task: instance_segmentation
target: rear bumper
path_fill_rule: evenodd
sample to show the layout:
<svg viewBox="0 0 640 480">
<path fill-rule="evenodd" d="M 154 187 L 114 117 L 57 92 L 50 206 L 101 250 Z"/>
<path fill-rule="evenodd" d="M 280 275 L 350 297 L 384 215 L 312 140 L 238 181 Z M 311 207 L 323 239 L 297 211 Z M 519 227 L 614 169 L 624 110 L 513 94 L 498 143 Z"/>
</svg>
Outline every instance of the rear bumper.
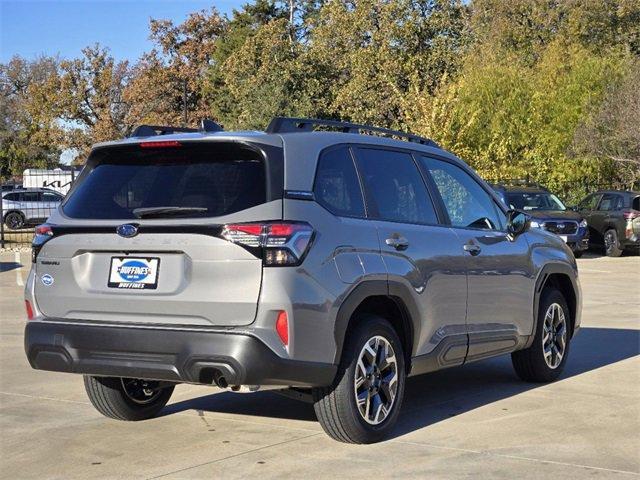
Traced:
<svg viewBox="0 0 640 480">
<path fill-rule="evenodd" d="M 256 337 L 246 334 L 192 330 L 174 330 L 154 328 L 77 324 L 59 321 L 36 321 L 27 322 L 25 330 L 25 351 L 32 367 L 36 369 L 102 376 L 125 377 L 161 380 L 183 383 L 211 384 L 222 377 L 229 386 L 239 385 L 325 386 L 331 384 L 337 371 L 336 365 L 292 360 L 280 357 Z"/>
</svg>

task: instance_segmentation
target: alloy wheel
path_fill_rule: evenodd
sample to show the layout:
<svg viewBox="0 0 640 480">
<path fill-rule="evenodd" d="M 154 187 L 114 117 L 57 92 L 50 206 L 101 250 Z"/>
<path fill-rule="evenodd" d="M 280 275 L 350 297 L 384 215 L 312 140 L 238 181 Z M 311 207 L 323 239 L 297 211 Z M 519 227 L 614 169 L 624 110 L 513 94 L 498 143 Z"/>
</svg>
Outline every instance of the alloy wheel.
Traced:
<svg viewBox="0 0 640 480">
<path fill-rule="evenodd" d="M 376 336 L 369 339 L 365 344 L 358 357 L 354 382 L 354 390 L 357 407 L 362 418 L 369 424 L 377 425 L 383 422 L 389 415 L 393 408 L 398 388 L 398 366 L 394 350 L 388 340 L 381 336 Z"/>
<path fill-rule="evenodd" d="M 614 236 L 614 234 L 612 230 L 608 230 L 605 234 L 604 239 L 605 248 L 607 253 L 609 253 L 616 245 L 616 240 Z"/>
<path fill-rule="evenodd" d="M 10 229 L 14 230 L 19 229 L 22 227 L 23 223 L 22 219 L 20 215 L 15 213 L 11 213 L 7 215 L 6 220 L 6 224 Z"/>
<path fill-rule="evenodd" d="M 566 317 L 562 306 L 557 303 L 552 303 L 548 308 L 545 314 L 544 320 L 542 341 L 544 358 L 546 363 L 549 368 L 554 369 L 560 365 L 564 356 L 566 350 L 567 330 L 567 326 Z"/>
</svg>

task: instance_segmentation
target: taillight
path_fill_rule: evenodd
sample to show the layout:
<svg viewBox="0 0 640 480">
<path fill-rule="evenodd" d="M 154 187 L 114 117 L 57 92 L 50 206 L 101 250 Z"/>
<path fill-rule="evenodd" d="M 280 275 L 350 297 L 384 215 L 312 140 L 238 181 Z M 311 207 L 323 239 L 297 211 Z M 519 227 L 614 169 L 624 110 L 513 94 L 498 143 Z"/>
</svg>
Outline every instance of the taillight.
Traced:
<svg viewBox="0 0 640 480">
<path fill-rule="evenodd" d="M 32 307 L 29 301 L 27 300 L 25 300 L 25 307 L 28 320 L 32 320 L 34 317 L 34 312 Z"/>
<path fill-rule="evenodd" d="M 288 319 L 286 311 L 280 311 L 277 316 L 276 321 L 276 331 L 282 342 L 284 346 L 288 346 L 289 339 L 288 326 Z"/>
<path fill-rule="evenodd" d="M 310 246 L 314 231 L 308 223 L 286 222 L 270 222 L 268 223 L 250 223 L 225 225 L 222 232 L 222 237 L 230 241 L 251 249 L 258 249 L 262 257 L 264 266 L 295 266 L 301 263 Z"/>
<path fill-rule="evenodd" d="M 43 245 L 49 240 L 53 237 L 54 233 L 51 225 L 47 224 L 42 224 L 35 227 L 35 233 L 34 237 L 32 241 L 32 261 L 34 264 Z"/>
</svg>

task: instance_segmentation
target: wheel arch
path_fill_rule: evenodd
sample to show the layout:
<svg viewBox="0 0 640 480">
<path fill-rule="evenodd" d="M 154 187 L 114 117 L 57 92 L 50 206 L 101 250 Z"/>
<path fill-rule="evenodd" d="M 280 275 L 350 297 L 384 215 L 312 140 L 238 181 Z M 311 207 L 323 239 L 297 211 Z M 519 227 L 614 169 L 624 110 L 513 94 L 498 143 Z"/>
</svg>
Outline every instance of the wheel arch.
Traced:
<svg viewBox="0 0 640 480">
<path fill-rule="evenodd" d="M 558 289 L 562 294 L 566 301 L 570 311 L 570 320 L 571 336 L 573 336 L 579 325 L 580 291 L 576 281 L 576 273 L 568 264 L 547 264 L 543 268 L 538 276 L 535 290 L 533 311 L 534 315 L 533 328 L 530 343 L 535 336 L 539 311 L 540 296 L 545 288 L 550 287 Z"/>
<path fill-rule="evenodd" d="M 341 358 L 345 340 L 348 334 L 358 323 L 358 319 L 365 314 L 373 314 L 384 318 L 389 321 L 401 340 L 403 347 L 407 372 L 411 369 L 411 360 L 415 353 L 415 340 L 419 330 L 419 317 L 417 307 L 406 290 L 406 286 L 396 282 L 389 282 L 382 280 L 369 280 L 358 284 L 347 297 L 339 309 L 337 314 L 334 332 L 335 336 L 336 348 L 334 363 L 338 364 Z"/>
</svg>

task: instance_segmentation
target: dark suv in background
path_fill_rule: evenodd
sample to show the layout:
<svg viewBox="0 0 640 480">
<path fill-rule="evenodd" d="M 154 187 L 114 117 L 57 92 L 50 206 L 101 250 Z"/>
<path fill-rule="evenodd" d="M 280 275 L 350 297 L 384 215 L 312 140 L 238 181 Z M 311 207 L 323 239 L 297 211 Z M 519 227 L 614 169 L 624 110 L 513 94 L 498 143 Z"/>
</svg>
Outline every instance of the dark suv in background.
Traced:
<svg viewBox="0 0 640 480">
<path fill-rule="evenodd" d="M 573 252 L 575 257 L 579 258 L 589 247 L 589 238 L 588 221 L 581 214 L 566 207 L 558 197 L 539 185 L 509 185 L 497 184 L 492 186 L 508 208 L 524 211 L 531 216 L 531 227 L 544 229 L 561 237 Z"/>
<path fill-rule="evenodd" d="M 600 191 L 589 195 L 582 200 L 575 209 L 578 214 L 586 219 L 589 225 L 590 237 L 592 244 L 604 247 L 607 256 L 618 257 L 622 255 L 625 250 L 633 250 L 637 252 L 640 246 L 640 192 L 628 191 Z"/>
</svg>

